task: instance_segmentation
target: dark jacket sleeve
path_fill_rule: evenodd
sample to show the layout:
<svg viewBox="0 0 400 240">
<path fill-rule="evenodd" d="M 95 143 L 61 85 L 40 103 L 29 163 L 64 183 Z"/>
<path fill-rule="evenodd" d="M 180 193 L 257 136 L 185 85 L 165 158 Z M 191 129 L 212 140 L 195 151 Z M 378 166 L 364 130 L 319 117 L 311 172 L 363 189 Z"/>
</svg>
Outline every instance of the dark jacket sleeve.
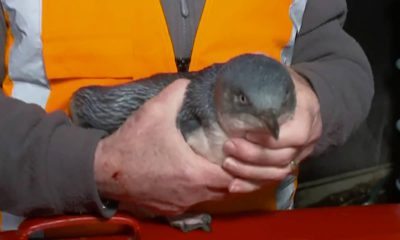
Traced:
<svg viewBox="0 0 400 240">
<path fill-rule="evenodd" d="M 323 133 L 316 147 L 314 154 L 318 154 L 330 147 L 341 145 L 347 140 L 349 136 L 360 124 L 366 117 L 369 111 L 374 91 L 373 78 L 369 63 L 363 51 L 357 42 L 342 29 L 346 14 L 347 8 L 345 0 L 309 0 L 307 4 L 300 33 L 297 37 L 295 45 L 292 66 L 295 70 L 309 80 L 319 99 L 323 126 Z"/>
<path fill-rule="evenodd" d="M 48 114 L 39 106 L 22 102 L 5 96 L 0 89 L 0 210 L 6 211 L 13 214 L 26 216 L 49 215 L 65 213 L 74 213 L 99 212 L 106 216 L 113 213 L 104 209 L 96 188 L 93 169 L 94 151 L 99 140 L 106 134 L 102 131 L 82 129 L 72 125 L 66 115 L 60 112 Z M 0 14 L 0 55 L 1 62 L 0 70 L 1 80 L 4 76 L 4 57 L 5 27 L 3 15 Z"/>
</svg>

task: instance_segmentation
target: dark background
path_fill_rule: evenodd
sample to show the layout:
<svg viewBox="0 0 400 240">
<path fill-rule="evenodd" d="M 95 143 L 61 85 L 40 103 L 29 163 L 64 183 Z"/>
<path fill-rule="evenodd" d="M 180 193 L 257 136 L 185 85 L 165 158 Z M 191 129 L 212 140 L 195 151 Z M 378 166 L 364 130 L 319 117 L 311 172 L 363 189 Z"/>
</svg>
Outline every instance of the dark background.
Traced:
<svg viewBox="0 0 400 240">
<path fill-rule="evenodd" d="M 399 71 L 396 67 L 395 62 L 400 57 L 399 50 L 400 41 L 399 37 L 400 9 L 399 0 L 347 0 L 349 11 L 344 29 L 358 41 L 365 51 L 373 69 L 375 81 L 375 94 L 370 113 L 366 121 L 344 146 L 329 152 L 317 158 L 305 161 L 301 166 L 300 183 L 308 182 L 340 174 L 390 163 L 392 171 L 390 177 L 384 184 L 390 195 L 387 201 L 397 201 L 398 197 L 394 187 L 394 179 L 400 175 L 398 160 L 399 156 L 399 134 L 395 127 L 396 120 L 400 118 L 399 109 Z"/>
</svg>

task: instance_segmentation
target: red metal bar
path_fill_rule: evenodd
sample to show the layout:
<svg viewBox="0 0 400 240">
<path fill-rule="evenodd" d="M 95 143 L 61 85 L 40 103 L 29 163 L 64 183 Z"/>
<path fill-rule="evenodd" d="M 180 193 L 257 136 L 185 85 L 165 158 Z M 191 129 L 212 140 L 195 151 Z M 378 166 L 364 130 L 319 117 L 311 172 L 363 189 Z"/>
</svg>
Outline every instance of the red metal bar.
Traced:
<svg viewBox="0 0 400 240">
<path fill-rule="evenodd" d="M 0 233 L 0 240 L 12 240 L 16 239 L 21 240 L 27 240 L 34 232 L 43 231 L 46 239 L 84 239 L 107 239 L 111 239 L 115 240 L 120 239 L 132 239 L 136 240 L 140 239 L 140 228 L 138 222 L 133 218 L 124 214 L 119 214 L 108 220 L 103 219 L 92 216 L 80 215 L 82 216 L 65 216 L 49 218 L 45 218 L 27 219 L 20 225 L 18 231 Z"/>
<path fill-rule="evenodd" d="M 180 240 L 185 239 L 195 240 L 212 239 L 246 239 L 244 240 L 267 239 L 275 240 L 284 239 L 307 239 L 328 240 L 351 239 L 374 240 L 396 240 L 400 239 L 400 205 L 377 205 L 373 206 L 338 207 L 332 208 L 321 208 L 287 211 L 278 212 L 263 214 L 253 214 L 230 217 L 215 217 L 212 224 L 212 233 L 198 231 L 186 234 L 180 232 L 167 226 L 150 222 L 141 222 L 141 235 L 144 240 L 150 239 L 154 240 L 163 239 L 168 235 L 168 239 Z"/>
<path fill-rule="evenodd" d="M 172 239 L 176 240 L 187 239 L 193 240 L 212 239 L 244 239 L 248 240 L 259 239 L 320 239 L 329 240 L 344 239 L 383 240 L 400 239 L 400 205 L 384 205 L 326 208 L 309 209 L 256 214 L 247 214 L 231 216 L 214 216 L 211 233 L 196 231 L 188 233 L 183 233 L 164 224 L 152 222 L 140 222 L 140 228 L 135 220 L 128 216 L 119 214 L 108 221 L 101 220 L 97 218 L 85 216 L 27 220 L 20 227 L 19 232 L 5 232 L 0 234 L 0 240 L 19 240 L 33 232 L 39 230 L 46 229 L 46 235 L 71 236 L 75 234 L 74 239 L 79 239 L 80 235 L 91 231 L 97 234 L 84 239 L 128 239 L 133 237 L 150 240 Z M 132 231 L 130 235 L 120 229 L 114 227 L 128 226 Z M 93 223 L 92 228 L 88 227 L 88 223 Z M 52 232 L 48 229 L 56 229 Z M 113 231 L 114 235 L 110 235 Z"/>
</svg>

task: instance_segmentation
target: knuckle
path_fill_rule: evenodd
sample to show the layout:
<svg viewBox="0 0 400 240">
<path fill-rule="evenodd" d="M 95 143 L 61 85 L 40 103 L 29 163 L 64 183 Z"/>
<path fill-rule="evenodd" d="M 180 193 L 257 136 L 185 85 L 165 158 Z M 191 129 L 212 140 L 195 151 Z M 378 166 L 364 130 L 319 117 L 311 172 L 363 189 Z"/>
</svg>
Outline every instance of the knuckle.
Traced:
<svg viewBox="0 0 400 240">
<path fill-rule="evenodd" d="M 258 162 L 264 165 L 265 166 L 276 166 L 283 167 L 290 163 L 290 161 L 294 158 L 296 150 L 293 148 L 286 150 L 279 150 L 264 149 L 263 155 L 258 157 Z"/>
<path fill-rule="evenodd" d="M 147 104 L 144 104 L 140 110 L 139 110 L 141 114 L 149 116 L 154 117 L 162 116 L 163 114 L 162 108 L 162 104 L 157 101 L 153 101 Z"/>
<path fill-rule="evenodd" d="M 190 193 L 189 189 L 185 189 L 178 192 L 175 192 L 175 194 L 173 190 L 171 194 L 174 194 L 174 199 L 171 199 L 168 205 L 169 208 L 174 210 L 175 211 L 180 211 L 189 207 L 190 205 L 190 199 L 193 197 L 188 193 Z"/>
<path fill-rule="evenodd" d="M 181 206 L 174 206 L 172 207 L 171 207 L 162 211 L 162 214 L 168 216 L 174 216 L 179 215 L 184 213 L 187 208 L 185 208 Z"/>
<path fill-rule="evenodd" d="M 252 172 L 248 167 L 242 166 L 244 167 L 236 167 L 235 171 L 239 174 L 237 175 L 243 176 L 241 177 L 249 178 L 253 177 L 254 173 L 253 175 Z"/>
<path fill-rule="evenodd" d="M 228 170 L 232 172 L 237 172 L 238 170 L 237 164 L 233 161 L 235 160 L 230 159 L 228 160 L 223 163 L 223 167 Z"/>
<path fill-rule="evenodd" d="M 275 167 L 285 167 L 289 165 L 291 160 L 293 159 L 291 158 L 286 156 L 282 156 L 282 157 L 275 159 L 275 162 L 274 163 Z"/>
<path fill-rule="evenodd" d="M 244 158 L 248 160 L 247 161 L 254 163 L 260 163 L 264 162 L 264 160 L 268 157 L 268 153 L 263 150 L 259 149 L 249 149 L 249 150 L 245 152 Z"/>
<path fill-rule="evenodd" d="M 184 213 L 185 213 L 188 208 L 186 208 L 182 207 L 178 209 L 174 212 L 174 215 L 180 215 Z"/>
<path fill-rule="evenodd" d="M 291 149 L 287 152 L 286 152 L 280 156 L 279 161 L 280 165 L 282 166 L 286 166 L 294 159 L 296 155 L 295 152 L 297 152 L 293 149 Z"/>
<path fill-rule="evenodd" d="M 216 201 L 224 199 L 224 195 L 222 194 L 208 194 L 204 199 L 204 201 Z"/>
<path fill-rule="evenodd" d="M 200 172 L 194 171 L 190 168 L 183 168 L 181 174 L 181 175 L 184 180 L 185 181 L 193 185 L 197 185 L 200 181 L 201 179 Z"/>
<path fill-rule="evenodd" d="M 193 192 L 198 193 L 200 192 L 207 187 L 208 182 L 206 177 L 200 173 L 195 171 L 189 170 L 184 170 L 183 173 L 183 177 L 182 175 L 183 181 L 184 181 L 188 184 L 187 185 L 186 187 L 188 192 Z"/>
<path fill-rule="evenodd" d="M 188 194 L 190 195 L 186 196 L 181 200 L 179 205 L 178 206 L 180 210 L 184 211 L 194 205 L 199 201 L 201 201 L 203 195 L 198 193 L 201 191 L 199 191 L 195 193 L 192 192 L 194 191 L 190 191 L 194 194 Z"/>
<path fill-rule="evenodd" d="M 295 144 L 298 146 L 303 146 L 307 142 L 309 138 L 309 134 L 307 130 L 305 129 L 302 130 L 298 132 L 295 140 Z"/>
<path fill-rule="evenodd" d="M 194 203 L 192 201 L 185 199 L 187 200 L 183 200 L 176 208 L 176 212 L 182 213 L 186 211 L 185 210 L 189 209 Z"/>
</svg>

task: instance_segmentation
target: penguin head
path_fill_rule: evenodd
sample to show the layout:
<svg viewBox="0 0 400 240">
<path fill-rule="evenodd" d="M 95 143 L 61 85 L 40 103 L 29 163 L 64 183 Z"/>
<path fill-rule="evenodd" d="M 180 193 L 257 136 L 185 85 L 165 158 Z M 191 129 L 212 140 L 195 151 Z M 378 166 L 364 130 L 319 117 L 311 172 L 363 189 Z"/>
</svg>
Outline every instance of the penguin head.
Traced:
<svg viewBox="0 0 400 240">
<path fill-rule="evenodd" d="M 288 71 L 282 64 L 267 56 L 259 54 L 244 54 L 232 59 L 222 66 L 218 72 L 214 95 L 219 123 L 230 135 L 242 135 L 248 131 L 266 132 L 272 135 L 275 139 L 279 138 L 280 125 L 288 119 L 293 114 L 296 103 L 295 88 L 291 77 Z"/>
</svg>

